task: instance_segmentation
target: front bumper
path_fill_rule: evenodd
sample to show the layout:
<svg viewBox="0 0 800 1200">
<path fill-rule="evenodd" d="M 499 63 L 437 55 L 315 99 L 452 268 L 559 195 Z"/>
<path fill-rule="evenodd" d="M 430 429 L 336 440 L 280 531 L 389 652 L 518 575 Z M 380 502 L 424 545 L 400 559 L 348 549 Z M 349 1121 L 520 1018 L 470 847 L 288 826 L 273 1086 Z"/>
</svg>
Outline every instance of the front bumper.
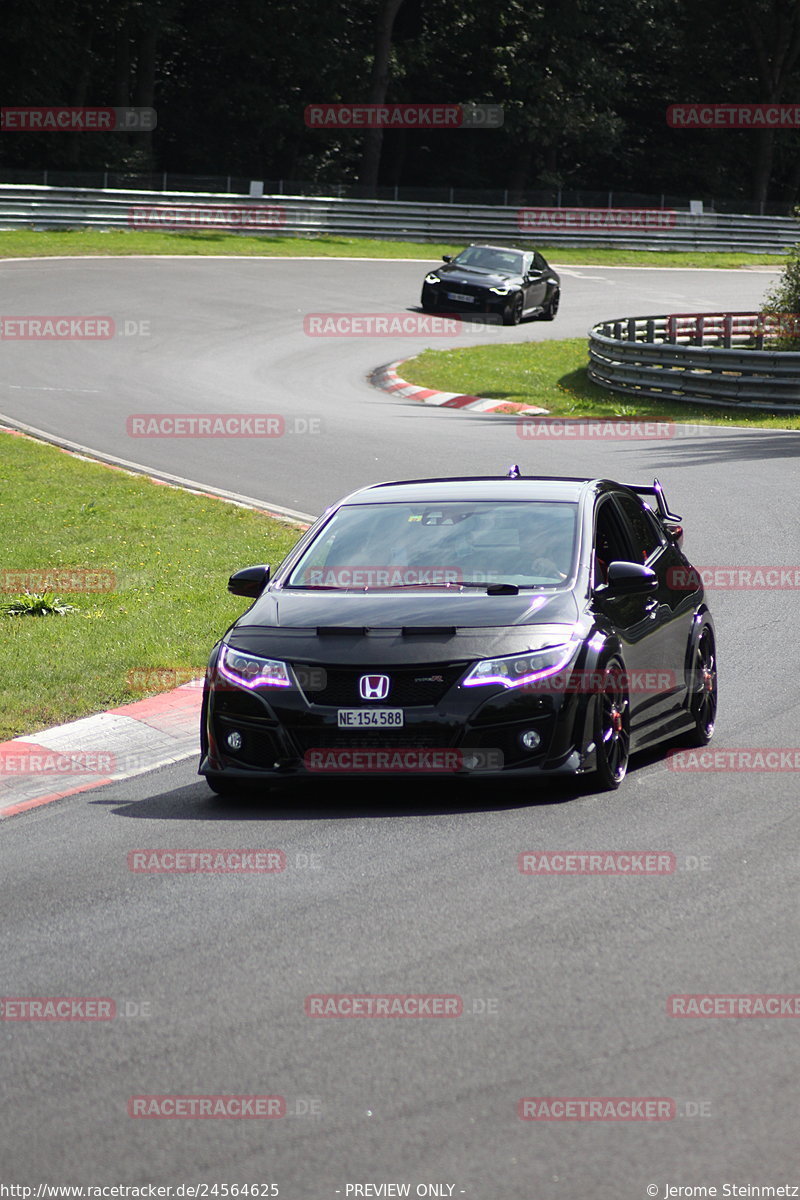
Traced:
<svg viewBox="0 0 800 1200">
<path fill-rule="evenodd" d="M 435 703 L 403 704 L 404 726 L 350 730 L 338 727 L 338 708 L 353 706 L 345 697 L 336 703 L 316 704 L 299 689 L 250 691 L 226 684 L 216 690 L 213 679 L 203 707 L 201 774 L 224 775 L 245 780 L 311 777 L 437 776 L 480 777 L 574 774 L 594 768 L 592 748 L 585 745 L 588 699 L 582 696 L 491 687 L 471 688 L 451 683 Z M 534 749 L 525 748 L 519 735 L 534 730 L 541 740 Z"/>
<path fill-rule="evenodd" d="M 514 292 L 509 292 L 504 298 L 472 287 L 468 292 L 472 298 L 469 302 L 450 299 L 448 291 L 457 292 L 462 290 L 456 284 L 451 287 L 424 284 L 420 304 L 427 309 L 436 309 L 444 313 L 453 312 L 491 313 L 501 315 L 513 300 Z"/>
</svg>

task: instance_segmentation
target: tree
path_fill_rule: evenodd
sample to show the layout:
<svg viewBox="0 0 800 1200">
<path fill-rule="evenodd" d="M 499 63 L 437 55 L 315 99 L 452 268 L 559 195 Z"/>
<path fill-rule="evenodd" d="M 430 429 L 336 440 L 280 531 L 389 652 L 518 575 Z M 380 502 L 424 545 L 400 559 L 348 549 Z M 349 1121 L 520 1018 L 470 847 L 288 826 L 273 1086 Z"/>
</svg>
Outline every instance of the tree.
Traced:
<svg viewBox="0 0 800 1200">
<path fill-rule="evenodd" d="M 394 22 L 403 0 L 379 0 L 379 7 L 376 15 L 373 58 L 367 102 L 371 104 L 382 104 L 386 98 L 390 77 L 390 62 Z M 374 192 L 377 186 L 383 137 L 383 131 L 379 128 L 369 128 L 365 134 L 359 183 L 369 192 Z"/>
</svg>

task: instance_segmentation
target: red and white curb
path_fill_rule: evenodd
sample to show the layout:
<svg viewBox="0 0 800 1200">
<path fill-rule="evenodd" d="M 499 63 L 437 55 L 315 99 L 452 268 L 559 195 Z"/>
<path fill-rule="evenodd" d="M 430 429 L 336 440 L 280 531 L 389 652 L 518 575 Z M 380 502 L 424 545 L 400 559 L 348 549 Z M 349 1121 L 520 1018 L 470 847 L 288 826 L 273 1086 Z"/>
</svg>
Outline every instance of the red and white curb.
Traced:
<svg viewBox="0 0 800 1200">
<path fill-rule="evenodd" d="M 369 378 L 373 385 L 385 391 L 432 405 L 482 412 L 492 412 L 500 410 L 542 415 L 550 411 L 545 408 L 500 400 L 482 398 L 471 395 L 434 390 L 410 384 L 398 375 L 397 370 L 406 360 L 397 360 L 372 372 Z"/>
<path fill-rule="evenodd" d="M 173 690 L 63 725 L 0 743 L 0 819 L 82 792 L 133 777 L 199 755 L 199 734 L 202 680 L 195 680 Z"/>
</svg>

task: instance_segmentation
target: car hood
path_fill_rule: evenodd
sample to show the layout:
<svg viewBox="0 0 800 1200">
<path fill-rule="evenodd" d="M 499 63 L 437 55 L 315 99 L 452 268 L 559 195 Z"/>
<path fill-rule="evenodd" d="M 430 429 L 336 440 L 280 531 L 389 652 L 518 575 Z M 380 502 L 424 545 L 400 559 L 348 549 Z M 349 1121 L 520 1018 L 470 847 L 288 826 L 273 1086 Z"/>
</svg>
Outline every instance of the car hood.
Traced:
<svg viewBox="0 0 800 1200">
<path fill-rule="evenodd" d="M 445 658 L 471 658 L 524 651 L 537 628 L 555 626 L 554 641 L 578 620 L 579 611 L 572 591 L 544 592 L 530 591 L 508 596 L 469 592 L 453 595 L 436 590 L 429 593 L 386 593 L 378 594 L 314 592 L 266 591 L 230 630 L 224 640 L 236 648 L 269 656 L 321 661 L 368 661 L 378 659 L 388 662 L 429 661 Z"/>
<path fill-rule="evenodd" d="M 481 287 L 521 285 L 522 277 L 518 274 L 493 271 L 477 268 L 469 268 L 449 265 L 439 269 L 433 273 L 438 274 L 442 281 L 449 284 L 460 283 Z"/>
</svg>

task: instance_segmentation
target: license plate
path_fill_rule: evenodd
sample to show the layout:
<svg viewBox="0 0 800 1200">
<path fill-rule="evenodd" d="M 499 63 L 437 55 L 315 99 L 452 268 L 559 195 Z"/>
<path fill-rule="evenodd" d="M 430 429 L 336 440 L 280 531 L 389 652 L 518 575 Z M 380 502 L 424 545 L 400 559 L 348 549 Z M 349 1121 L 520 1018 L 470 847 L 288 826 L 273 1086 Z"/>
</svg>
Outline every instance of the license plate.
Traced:
<svg viewBox="0 0 800 1200">
<path fill-rule="evenodd" d="M 402 709 L 338 709 L 338 726 L 347 728 L 402 727 L 404 723 L 404 713 Z"/>
<path fill-rule="evenodd" d="M 475 303 L 475 298 L 466 294 L 458 293 L 447 293 L 448 298 L 458 302 L 471 303 Z"/>
</svg>

